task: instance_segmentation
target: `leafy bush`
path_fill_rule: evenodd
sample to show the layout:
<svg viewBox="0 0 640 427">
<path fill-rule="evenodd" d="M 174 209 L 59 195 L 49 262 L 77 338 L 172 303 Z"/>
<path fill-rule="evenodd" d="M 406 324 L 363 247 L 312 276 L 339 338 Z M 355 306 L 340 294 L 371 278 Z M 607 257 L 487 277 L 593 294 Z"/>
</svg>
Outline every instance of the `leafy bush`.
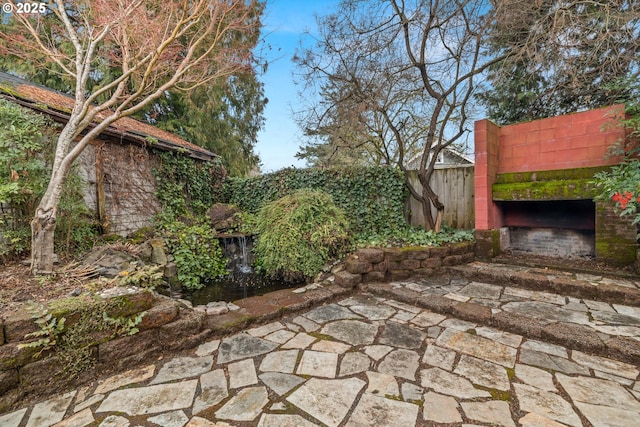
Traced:
<svg viewBox="0 0 640 427">
<path fill-rule="evenodd" d="M 626 128 L 626 140 L 619 141 L 611 148 L 611 153 L 615 155 L 623 155 L 625 159 L 618 165 L 614 166 L 608 171 L 601 172 L 595 175 L 594 182 L 599 191 L 594 200 L 612 200 L 620 216 L 627 216 L 631 217 L 632 224 L 640 224 L 640 120 L 640 103 L 631 103 L 625 107 L 625 118 L 618 121 L 616 125 Z M 640 234 L 636 237 L 640 240 Z"/>
<path fill-rule="evenodd" d="M 0 166 L 0 234 L 0 260 L 9 260 L 25 255 L 30 251 L 31 239 L 30 222 L 40 199 L 44 193 L 50 177 L 56 131 L 56 126 L 50 119 L 0 98 Z M 73 169 L 64 189 L 58 209 L 55 248 L 58 253 L 64 252 L 68 255 L 86 249 L 98 232 L 95 222 L 85 204 L 82 193 L 82 181 Z"/>
<path fill-rule="evenodd" d="M 349 224 L 343 211 L 335 205 L 330 195 L 318 190 L 302 189 L 267 204 L 260 210 L 256 218 L 257 239 L 254 248 L 258 267 L 271 276 L 280 276 L 291 281 L 314 276 L 329 259 L 342 256 L 348 248 L 349 239 L 348 234 Z"/>
<path fill-rule="evenodd" d="M 23 255 L 29 251 L 31 234 L 29 222 L 34 213 L 39 199 L 42 195 L 47 183 L 47 166 L 42 154 L 48 135 L 44 131 L 52 126 L 52 122 L 9 101 L 0 98 L 0 202 L 2 206 L 0 212 L 0 257 L 7 259 Z"/>
<path fill-rule="evenodd" d="M 222 276 L 227 274 L 226 265 L 226 259 L 223 254 L 218 241 L 214 236 L 214 232 L 209 225 L 202 221 L 192 225 L 187 225 L 179 221 L 174 221 L 161 225 L 166 233 L 165 242 L 173 256 L 177 269 L 178 279 L 184 288 L 194 290 L 204 287 L 203 280 Z"/>
<path fill-rule="evenodd" d="M 347 168 L 315 169 L 286 169 L 270 174 L 244 179 L 236 178 L 226 181 L 227 200 L 246 212 L 255 214 L 266 204 L 304 188 L 320 190 L 330 195 L 336 206 L 343 210 L 348 219 L 352 219 L 352 232 L 380 233 L 390 229 L 401 229 L 407 226 L 404 215 L 406 192 L 403 173 L 397 169 L 386 167 L 351 167 Z"/>
</svg>

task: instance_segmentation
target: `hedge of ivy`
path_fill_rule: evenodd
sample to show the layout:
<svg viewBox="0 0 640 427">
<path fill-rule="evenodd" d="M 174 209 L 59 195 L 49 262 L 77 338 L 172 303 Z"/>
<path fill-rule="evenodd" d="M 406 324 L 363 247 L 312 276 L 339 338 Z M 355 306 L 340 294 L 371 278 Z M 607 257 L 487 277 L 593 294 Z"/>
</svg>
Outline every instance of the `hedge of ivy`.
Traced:
<svg viewBox="0 0 640 427">
<path fill-rule="evenodd" d="M 352 231 L 358 233 L 377 233 L 404 228 L 407 224 L 404 215 L 406 192 L 403 173 L 397 169 L 374 167 L 350 167 L 348 168 L 314 169 L 300 169 L 290 168 L 256 177 L 246 178 L 235 178 L 228 180 L 226 189 L 228 201 L 246 212 L 255 213 L 265 204 L 290 194 L 296 190 L 307 188 L 322 190 L 331 195 L 336 205 L 344 211 L 352 226 Z"/>
</svg>

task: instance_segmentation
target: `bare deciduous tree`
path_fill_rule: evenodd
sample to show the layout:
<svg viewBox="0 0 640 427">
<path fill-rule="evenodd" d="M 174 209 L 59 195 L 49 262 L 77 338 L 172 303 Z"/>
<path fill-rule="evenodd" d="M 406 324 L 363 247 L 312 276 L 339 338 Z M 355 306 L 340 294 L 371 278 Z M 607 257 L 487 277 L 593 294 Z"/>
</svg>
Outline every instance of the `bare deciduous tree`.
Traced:
<svg viewBox="0 0 640 427">
<path fill-rule="evenodd" d="M 50 273 L 53 268 L 53 243 L 58 205 L 63 187 L 73 163 L 91 140 L 120 118 L 131 115 L 145 108 L 169 89 L 187 90 L 251 67 L 251 47 L 238 34 L 253 30 L 260 25 L 262 6 L 257 0 L 52 0 L 44 13 L 12 14 L 12 25 L 0 26 L 0 53 L 15 56 L 45 65 L 53 64 L 73 83 L 75 103 L 57 141 L 52 173 L 47 189 L 36 210 L 32 223 L 32 273 Z M 100 86 L 88 88 L 87 81 L 105 65 L 121 70 L 119 75 Z"/>
<path fill-rule="evenodd" d="M 411 194 L 421 202 L 427 226 L 439 232 L 445 208 L 430 184 L 439 153 L 445 148 L 461 142 L 470 130 L 470 109 L 479 74 L 506 54 L 488 59 L 480 48 L 496 12 L 490 2 L 478 0 L 419 0 L 411 1 L 389 0 L 382 2 L 355 0 L 343 0 L 337 13 L 319 20 L 320 34 L 317 47 L 300 54 L 297 58 L 307 84 L 320 88 L 320 103 L 314 104 L 313 114 L 305 116 L 305 127 L 309 129 L 330 128 L 337 117 L 347 120 L 339 125 L 349 129 L 349 120 L 355 116 L 359 125 L 351 128 L 364 130 L 380 155 L 385 156 L 388 163 L 406 170 L 406 159 L 419 147 L 418 177 L 423 190 L 419 192 L 406 181 Z M 359 114 L 349 116 L 330 114 L 345 103 Z M 432 205 L 437 213 L 433 218 Z M 339 94 L 333 98 L 326 94 Z"/>
</svg>

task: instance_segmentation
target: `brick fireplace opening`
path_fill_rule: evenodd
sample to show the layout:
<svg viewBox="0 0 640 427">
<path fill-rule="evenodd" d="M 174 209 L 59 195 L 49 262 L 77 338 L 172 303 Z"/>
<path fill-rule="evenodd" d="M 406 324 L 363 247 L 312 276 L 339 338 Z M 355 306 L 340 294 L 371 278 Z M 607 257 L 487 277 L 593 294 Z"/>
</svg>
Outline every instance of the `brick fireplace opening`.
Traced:
<svg viewBox="0 0 640 427">
<path fill-rule="evenodd" d="M 595 258 L 595 220 L 596 214 L 595 203 L 591 200 L 567 200 L 557 201 L 520 201 L 498 202 L 497 204 L 503 215 L 504 220 L 503 237 L 503 250 L 512 252 L 566 258 Z"/>
<path fill-rule="evenodd" d="M 618 265 L 632 265 L 637 259 L 636 229 L 627 218 L 621 218 L 614 210 L 611 201 L 592 201 L 597 191 L 592 182 L 594 174 L 621 162 L 621 157 L 609 156 L 609 149 L 613 144 L 625 140 L 625 129 L 611 125 L 614 119 L 624 114 L 624 105 L 610 107 L 506 126 L 499 126 L 485 119 L 475 123 L 475 220 L 477 257 L 491 258 L 507 250 L 566 258 L 579 257 L 592 257 L 596 260 Z"/>
</svg>

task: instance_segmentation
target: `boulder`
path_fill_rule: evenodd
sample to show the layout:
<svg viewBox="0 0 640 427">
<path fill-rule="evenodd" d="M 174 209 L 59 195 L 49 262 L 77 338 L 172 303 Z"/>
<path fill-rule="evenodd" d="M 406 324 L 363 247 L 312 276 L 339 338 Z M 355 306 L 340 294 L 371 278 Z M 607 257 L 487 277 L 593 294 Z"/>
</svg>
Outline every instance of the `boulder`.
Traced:
<svg viewBox="0 0 640 427">
<path fill-rule="evenodd" d="M 95 268 L 98 275 L 111 278 L 118 276 L 121 271 L 130 271 L 135 270 L 138 259 L 131 254 L 127 252 L 117 250 L 107 247 L 93 249 L 82 261 L 81 264 L 87 266 L 91 266 Z"/>
<path fill-rule="evenodd" d="M 218 232 L 224 232 L 239 226 L 241 222 L 240 213 L 241 213 L 240 209 L 235 206 L 230 204 L 219 203 L 211 206 L 207 213 L 211 221 L 211 226 Z"/>
<path fill-rule="evenodd" d="M 166 265 L 168 261 L 164 248 L 164 241 L 161 237 L 157 239 L 153 239 L 148 242 L 152 249 L 151 254 L 150 262 L 154 264 L 161 265 Z"/>
</svg>

